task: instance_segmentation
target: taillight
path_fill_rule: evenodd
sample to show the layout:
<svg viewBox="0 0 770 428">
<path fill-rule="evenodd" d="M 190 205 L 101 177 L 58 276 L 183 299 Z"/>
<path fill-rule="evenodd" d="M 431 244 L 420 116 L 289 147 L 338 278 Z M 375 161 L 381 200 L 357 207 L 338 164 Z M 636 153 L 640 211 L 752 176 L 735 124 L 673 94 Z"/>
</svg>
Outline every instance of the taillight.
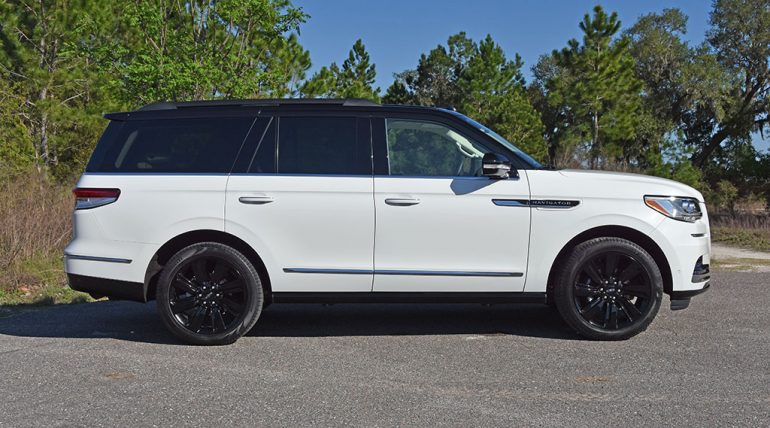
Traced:
<svg viewBox="0 0 770 428">
<path fill-rule="evenodd" d="M 76 188 L 72 190 L 76 199 L 75 208 L 76 210 L 93 208 L 116 202 L 120 194 L 120 189 L 88 188 Z"/>
</svg>

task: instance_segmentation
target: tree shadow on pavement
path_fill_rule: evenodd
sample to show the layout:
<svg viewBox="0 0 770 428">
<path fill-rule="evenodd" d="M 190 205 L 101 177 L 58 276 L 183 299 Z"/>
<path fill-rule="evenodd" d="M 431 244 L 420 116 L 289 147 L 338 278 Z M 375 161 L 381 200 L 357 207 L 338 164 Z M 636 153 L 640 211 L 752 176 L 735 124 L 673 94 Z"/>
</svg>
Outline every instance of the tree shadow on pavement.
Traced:
<svg viewBox="0 0 770 428">
<path fill-rule="evenodd" d="M 292 305 L 273 305 L 265 309 L 257 324 L 247 336 L 254 337 L 290 337 L 436 335 L 468 334 L 473 335 L 509 335 L 561 339 L 579 339 L 562 321 L 556 311 L 546 306 L 529 304 L 488 306 L 464 304 L 343 304 L 326 306 L 318 304 L 296 304 Z M 74 338 L 108 338 L 156 344 L 181 344 L 163 326 L 153 303 L 145 304 L 126 302 L 100 301 L 101 302 L 21 309 L 0 318 L 0 334 L 25 337 Z"/>
</svg>

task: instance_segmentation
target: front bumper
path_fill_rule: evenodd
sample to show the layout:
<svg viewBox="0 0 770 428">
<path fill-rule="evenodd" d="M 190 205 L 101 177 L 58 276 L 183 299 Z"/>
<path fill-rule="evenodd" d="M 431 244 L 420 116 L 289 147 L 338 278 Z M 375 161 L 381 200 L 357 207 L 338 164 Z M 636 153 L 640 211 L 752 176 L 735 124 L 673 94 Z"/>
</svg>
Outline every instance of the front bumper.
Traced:
<svg viewBox="0 0 770 428">
<path fill-rule="evenodd" d="M 690 301 L 692 297 L 703 293 L 708 290 L 710 286 L 710 282 L 706 282 L 701 289 L 686 290 L 678 291 L 672 291 L 670 294 L 671 306 L 671 310 L 679 310 L 686 309 L 689 305 Z"/>
</svg>

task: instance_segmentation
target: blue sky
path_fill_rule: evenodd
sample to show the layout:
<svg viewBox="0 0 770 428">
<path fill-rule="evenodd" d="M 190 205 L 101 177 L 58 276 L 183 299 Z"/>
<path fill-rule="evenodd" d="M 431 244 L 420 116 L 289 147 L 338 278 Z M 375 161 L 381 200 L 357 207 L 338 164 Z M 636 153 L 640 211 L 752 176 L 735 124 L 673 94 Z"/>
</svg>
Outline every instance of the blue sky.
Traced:
<svg viewBox="0 0 770 428">
<path fill-rule="evenodd" d="M 450 35 L 463 31 L 476 41 L 490 34 L 503 48 L 510 58 L 519 53 L 523 59 L 525 76 L 529 79 L 531 66 L 536 63 L 539 56 L 564 47 L 569 39 L 582 37 L 578 24 L 584 14 L 590 12 L 597 1 L 553 0 L 526 1 L 504 0 L 383 0 L 294 0 L 293 2 L 312 17 L 301 26 L 300 41 L 311 54 L 312 64 L 311 73 L 332 62 L 342 63 L 356 39 L 362 39 L 377 69 L 377 84 L 383 93 L 393 81 L 393 73 L 416 67 L 420 55 L 445 42 Z M 633 24 L 639 16 L 673 7 L 679 8 L 689 17 L 687 38 L 693 44 L 702 43 L 707 29 L 711 4 L 710 0 L 661 1 L 657 0 L 635 1 L 600 1 L 605 10 L 617 12 L 625 28 Z M 755 142 L 765 150 L 770 146 L 770 139 Z"/>
</svg>

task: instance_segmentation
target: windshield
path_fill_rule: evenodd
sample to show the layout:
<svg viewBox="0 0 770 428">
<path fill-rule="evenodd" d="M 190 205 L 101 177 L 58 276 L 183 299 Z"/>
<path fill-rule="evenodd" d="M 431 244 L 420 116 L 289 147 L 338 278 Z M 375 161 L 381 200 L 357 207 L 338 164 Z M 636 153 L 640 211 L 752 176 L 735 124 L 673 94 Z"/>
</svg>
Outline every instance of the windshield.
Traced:
<svg viewBox="0 0 770 428">
<path fill-rule="evenodd" d="M 541 169 L 544 167 L 529 155 L 501 136 L 494 131 L 470 118 L 460 113 L 450 110 L 440 109 L 451 114 L 467 123 L 482 132 L 486 134 L 519 156 L 521 159 L 532 167 L 537 169 Z"/>
</svg>

